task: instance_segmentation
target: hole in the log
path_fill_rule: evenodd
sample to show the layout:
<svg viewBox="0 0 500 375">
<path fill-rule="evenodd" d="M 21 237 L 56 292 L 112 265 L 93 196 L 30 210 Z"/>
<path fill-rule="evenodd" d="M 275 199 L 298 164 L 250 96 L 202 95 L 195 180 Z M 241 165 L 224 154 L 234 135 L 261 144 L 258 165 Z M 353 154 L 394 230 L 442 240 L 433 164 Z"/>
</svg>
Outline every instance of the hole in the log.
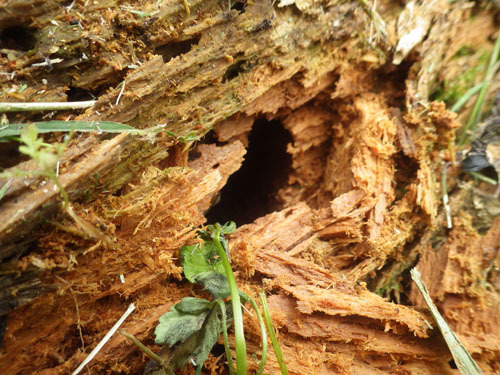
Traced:
<svg viewBox="0 0 500 375">
<path fill-rule="evenodd" d="M 220 194 L 220 201 L 207 212 L 206 216 L 209 223 L 222 222 L 233 220 L 239 225 L 250 223 L 262 216 L 282 208 L 281 203 L 277 195 L 279 189 L 283 187 L 288 181 L 288 175 L 291 168 L 291 157 L 287 152 L 287 144 L 293 141 L 290 134 L 277 120 L 269 121 L 262 119 L 255 122 L 249 136 L 249 144 L 242 167 L 230 177 Z"/>
<path fill-rule="evenodd" d="M 77 101 L 84 101 L 97 99 L 95 95 L 89 91 L 81 88 L 70 86 L 68 90 L 66 91 L 67 99 L 68 102 Z"/>
<path fill-rule="evenodd" d="M 4 49 L 8 49 L 22 51 L 28 51 L 34 48 L 36 40 L 34 34 L 34 30 L 24 26 L 11 26 L 3 30 L 0 35 L 0 48 Z"/>
<path fill-rule="evenodd" d="M 223 344 L 218 344 L 218 343 L 214 345 L 211 351 L 211 353 L 214 357 L 218 357 L 224 354 L 225 354 L 225 348 Z"/>
<path fill-rule="evenodd" d="M 398 199 L 401 199 L 407 191 L 407 187 L 416 177 L 416 173 L 419 169 L 418 164 L 414 159 L 407 156 L 402 152 L 398 152 L 395 156 L 395 180 L 397 184 L 396 193 Z"/>
<path fill-rule="evenodd" d="M 458 368 L 454 360 L 455 359 L 451 359 L 448 363 L 449 363 L 450 368 L 454 369 L 458 369 Z"/>
<path fill-rule="evenodd" d="M 200 157 L 201 157 L 201 152 L 199 152 L 195 147 L 188 152 L 188 161 L 190 162 L 196 160 Z"/>
<path fill-rule="evenodd" d="M 194 45 L 198 44 L 200 37 L 196 37 L 190 39 L 174 42 L 164 45 L 158 47 L 154 49 L 154 54 L 161 55 L 165 63 L 176 57 L 187 53 L 191 50 Z"/>
<path fill-rule="evenodd" d="M 244 72 L 244 68 L 243 65 L 245 62 L 245 60 L 241 60 L 229 66 L 224 74 L 223 78 L 223 82 L 226 82 L 231 80 L 237 77 L 240 73 Z"/>
<path fill-rule="evenodd" d="M 14 140 L 9 142 L 0 143 L 0 169 L 13 167 L 21 162 L 30 159 L 25 155 L 21 154 L 18 150 L 20 144 Z"/>
<path fill-rule="evenodd" d="M 7 315 L 2 315 L 4 316 L 0 316 L 0 348 L 2 347 L 3 343 L 3 338 L 6 330 L 7 322 Z"/>
<path fill-rule="evenodd" d="M 246 1 L 235 1 L 231 6 L 231 10 L 236 10 L 240 13 L 243 13 L 245 10 L 247 3 Z"/>
</svg>

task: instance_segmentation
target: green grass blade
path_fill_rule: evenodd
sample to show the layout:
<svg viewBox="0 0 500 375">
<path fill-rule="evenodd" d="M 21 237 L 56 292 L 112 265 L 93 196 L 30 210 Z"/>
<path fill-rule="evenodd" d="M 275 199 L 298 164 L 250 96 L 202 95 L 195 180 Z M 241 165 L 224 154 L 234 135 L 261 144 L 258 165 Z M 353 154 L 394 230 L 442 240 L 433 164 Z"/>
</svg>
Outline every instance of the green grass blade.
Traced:
<svg viewBox="0 0 500 375">
<path fill-rule="evenodd" d="M 450 328 L 432 301 L 430 296 L 424 283 L 421 279 L 421 274 L 415 267 L 411 271 L 411 276 L 423 297 L 445 340 L 451 352 L 457 366 L 457 367 L 462 375 L 478 375 L 482 374 L 482 371 Z"/>
<path fill-rule="evenodd" d="M 494 180 L 477 172 L 468 172 L 470 175 L 477 179 L 490 184 L 494 185 L 498 185 L 499 182 Z"/>
<path fill-rule="evenodd" d="M 225 303 L 221 300 L 220 299 L 216 300 L 216 301 L 221 311 L 222 315 L 222 323 L 223 331 L 224 343 L 225 351 L 229 369 L 230 375 L 234 375 L 235 373 L 232 356 L 230 350 L 228 337 L 227 330 L 227 326 L 226 322 L 227 320 Z"/>
<path fill-rule="evenodd" d="M 273 347 L 275 353 L 279 364 L 282 375 L 288 375 L 288 371 L 286 366 L 280 346 L 275 333 L 273 324 L 271 319 L 269 310 L 265 294 L 262 290 L 259 294 L 260 299 L 263 310 L 264 319 L 266 324 Z"/>
<path fill-rule="evenodd" d="M 231 296 L 231 301 L 233 310 L 233 314 L 235 334 L 236 366 L 236 375 L 247 375 L 246 368 L 247 370 L 246 357 L 246 346 L 244 334 L 242 312 L 239 293 L 235 278 L 228 259 L 220 240 L 221 228 L 220 224 L 216 223 L 215 226 L 216 230 L 214 238 L 214 241 L 216 245 L 228 280 Z"/>
<path fill-rule="evenodd" d="M 457 112 L 475 95 L 480 91 L 484 84 L 484 82 L 480 82 L 471 88 L 463 95 L 456 102 L 451 108 L 450 110 L 453 112 Z"/>
<path fill-rule="evenodd" d="M 256 375 L 261 375 L 264 369 L 267 359 L 267 354 L 268 346 L 267 337 L 266 326 L 261 313 L 254 299 L 246 294 L 242 292 L 240 292 L 246 300 L 248 300 L 256 313 L 258 319 L 261 332 L 262 344 L 262 350 L 261 361 L 257 370 Z"/>
<path fill-rule="evenodd" d="M 137 129 L 128 125 L 115 122 L 103 121 L 49 121 L 45 122 L 35 122 L 34 125 L 36 126 L 38 133 L 63 132 L 69 132 L 73 131 L 80 132 L 95 132 L 118 133 L 129 132 L 137 134 L 142 134 L 147 132 L 148 130 Z M 29 125 L 27 124 L 7 124 L 0 128 L 0 138 L 16 136 L 20 135 L 22 129 Z"/>
<path fill-rule="evenodd" d="M 491 53 L 490 58 L 484 79 L 480 90 L 474 107 L 466 124 L 460 131 L 458 137 L 458 145 L 464 145 L 470 141 L 470 134 L 474 129 L 475 125 L 481 120 L 482 108 L 486 94 L 487 90 L 495 72 L 495 67 L 500 51 L 500 32 L 496 40 L 495 44 Z"/>
</svg>

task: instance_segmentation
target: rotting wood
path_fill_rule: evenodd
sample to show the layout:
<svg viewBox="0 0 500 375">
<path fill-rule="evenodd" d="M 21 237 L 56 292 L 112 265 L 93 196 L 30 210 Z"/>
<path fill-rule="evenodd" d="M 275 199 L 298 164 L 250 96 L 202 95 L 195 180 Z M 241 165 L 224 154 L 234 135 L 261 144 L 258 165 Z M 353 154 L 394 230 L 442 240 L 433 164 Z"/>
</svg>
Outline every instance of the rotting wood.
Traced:
<svg viewBox="0 0 500 375">
<path fill-rule="evenodd" d="M 33 232 L 37 252 L 25 253 L 15 265 L 25 271 L 37 270 L 40 284 L 57 289 L 10 313 L 0 367 L 2 373 L 62 374 L 73 370 L 119 316 L 130 299 L 137 303 L 138 310 L 123 327 L 150 345 L 155 321 L 183 296 L 200 294 L 199 290 L 180 282 L 182 275 L 177 259 L 179 246 L 194 240 L 195 228 L 205 222 L 205 214 L 230 175 L 240 167 L 255 118 L 278 119 L 290 133 L 293 142 L 288 147 L 292 162 L 288 181 L 275 191 L 282 204 L 275 211 L 239 228 L 231 238 L 232 260 L 241 288 L 252 294 L 265 284 L 291 374 L 380 373 L 451 373 L 448 351 L 435 334 L 425 338 L 424 314 L 411 307 L 388 302 L 366 288 L 389 275 L 388 269 L 413 249 L 412 259 L 398 270 L 400 276 L 416 260 L 418 236 L 438 225 L 438 186 L 435 171 L 451 143 L 457 123 L 441 104 L 428 103 L 416 93 L 427 92 L 430 79 L 417 78 L 383 64 L 385 59 L 361 41 L 368 34 L 367 19 L 356 4 L 318 2 L 279 8 L 268 2 L 245 5 L 244 12 L 227 10 L 225 2 L 190 2 L 190 17 L 186 17 L 182 2 L 169 2 L 157 12 L 156 3 L 144 4 L 144 11 L 152 13 L 144 20 L 111 1 L 82 9 L 78 1 L 72 10 L 82 10 L 84 30 L 74 34 L 90 45 L 71 39 L 75 52 L 92 51 L 105 62 L 100 68 L 92 54 L 90 63 L 70 58 L 58 73 L 28 67 L 50 50 L 47 44 L 34 55 L 19 58 L 19 84 L 25 72 L 56 85 L 69 84 L 88 89 L 101 89 L 97 106 L 77 118 L 128 122 L 142 129 L 158 122 L 181 136 L 193 131 L 202 135 L 213 126 L 220 145 L 208 140 L 188 153 L 169 138 L 137 141 L 124 135 L 104 142 L 102 135 L 89 135 L 76 143 L 103 146 L 114 143 L 99 186 L 92 186 L 90 173 L 75 190 L 66 182 L 73 198 L 92 187 L 91 202 L 75 202 L 75 211 L 97 226 L 104 226 L 117 242 L 110 250 L 90 239 L 79 237 L 74 225 L 61 215 L 56 226 Z M 498 366 L 498 337 L 477 334 L 499 305 L 487 287 L 462 278 L 460 288 L 446 294 L 443 304 L 461 334 L 470 326 L 477 333 L 465 335 L 464 342 L 486 373 L 494 373 Z M 92 365 L 92 372 L 139 373 L 146 360 L 120 336 L 115 336 Z M 470 242 L 471 257 L 479 259 L 476 232 L 465 224 L 466 231 L 450 236 L 446 245 L 451 256 L 459 244 Z M 61 23 L 74 14 L 50 2 L 49 12 L 35 20 L 48 36 L 51 18 Z M 100 157 L 82 156 L 77 146 L 69 148 L 67 169 L 102 161 Z M 452 18 L 441 14 L 436 31 L 469 13 L 459 1 Z M 191 44 L 189 51 L 166 62 L 170 48 L 160 48 L 173 42 Z M 15 195 L 31 197 L 38 195 L 19 184 L 10 188 L 5 205 L 13 204 Z M 247 330 L 251 353 L 258 352 L 257 328 Z M 442 51 L 452 37 L 451 30 L 437 41 L 436 51 Z M 29 87 L 25 99 L 40 100 L 39 87 Z M 49 93 L 64 100 L 65 90 L 58 86 Z M 464 305 L 483 318 L 475 324 Z M 495 241 L 497 224 L 490 230 L 487 241 Z M 393 114 L 406 103 L 411 103 L 400 117 Z M 405 142 L 413 144 L 411 153 L 402 145 L 402 127 Z M 387 11 L 389 26 L 394 27 L 395 15 Z M 383 2 L 381 11 L 394 9 L 393 3 Z M 82 327 L 85 349 L 81 345 L 77 327 Z M 469 295 L 474 286 L 484 299 Z M 277 372 L 277 363 L 271 353 L 270 366 Z M 476 277 L 486 267 L 473 266 Z M 245 319 L 251 328 L 255 322 L 248 314 Z M 434 251 L 428 245 L 423 259 Z M 55 208 L 57 201 L 55 192 L 50 202 Z M 490 298 L 492 305 L 476 304 Z M 272 27 L 260 27 L 266 18 Z M 141 62 L 139 68 L 123 68 Z M 106 85 L 115 88 L 104 94 Z M 162 50 L 163 57 L 151 55 Z M 33 214 L 44 212 L 34 207 Z M 123 78 L 125 86 L 116 87 Z M 495 330 L 495 320 L 488 327 Z"/>
</svg>

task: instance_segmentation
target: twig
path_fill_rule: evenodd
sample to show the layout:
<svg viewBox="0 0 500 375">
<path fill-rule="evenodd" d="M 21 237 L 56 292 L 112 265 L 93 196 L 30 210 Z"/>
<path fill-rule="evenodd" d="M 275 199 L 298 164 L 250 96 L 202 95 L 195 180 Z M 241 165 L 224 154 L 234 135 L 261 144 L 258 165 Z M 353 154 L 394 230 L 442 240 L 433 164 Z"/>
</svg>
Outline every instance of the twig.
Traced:
<svg viewBox="0 0 500 375">
<path fill-rule="evenodd" d="M 32 64 L 31 67 L 42 67 L 46 66 L 51 67 L 53 63 L 54 64 L 59 63 L 65 60 L 61 59 L 62 58 L 56 58 L 54 59 L 47 59 L 43 62 L 37 63 Z"/>
<path fill-rule="evenodd" d="M 86 108 L 91 107 L 97 102 L 94 100 L 88 100 L 90 101 L 66 102 L 55 102 L 33 103 L 22 103 L 0 102 L 0 113 L 7 112 L 39 111 L 58 110 L 68 110 Z"/>
<path fill-rule="evenodd" d="M 443 163 L 442 166 L 442 175 L 441 179 L 442 187 L 442 195 L 443 205 L 445 213 L 447 228 L 452 229 L 451 210 L 449 202 L 449 197 L 447 191 L 447 173 L 446 175 L 448 163 Z"/>
<path fill-rule="evenodd" d="M 116 100 L 115 105 L 118 105 L 125 88 L 125 81 L 122 82 L 122 87 L 118 96 Z"/>
<path fill-rule="evenodd" d="M 135 304 L 131 303 L 125 313 L 121 317 L 98 344 L 91 352 L 75 371 L 73 371 L 72 375 L 77 375 L 95 356 L 102 348 L 111 337 L 117 330 L 125 320 L 135 309 Z"/>
</svg>

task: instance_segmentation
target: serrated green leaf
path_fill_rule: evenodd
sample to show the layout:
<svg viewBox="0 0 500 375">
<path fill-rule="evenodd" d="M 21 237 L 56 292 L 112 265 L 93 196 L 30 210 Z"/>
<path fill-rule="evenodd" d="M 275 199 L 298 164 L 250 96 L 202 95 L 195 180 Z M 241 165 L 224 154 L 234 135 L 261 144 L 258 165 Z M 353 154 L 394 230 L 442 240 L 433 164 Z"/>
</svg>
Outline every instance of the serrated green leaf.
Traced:
<svg viewBox="0 0 500 375">
<path fill-rule="evenodd" d="M 30 125 L 23 128 L 20 132 L 20 141 L 25 144 L 19 147 L 20 152 L 33 158 L 35 157 L 44 140 L 36 138 L 38 137 L 37 129 L 34 125 Z"/>
<path fill-rule="evenodd" d="M 170 311 L 161 316 L 159 320 L 159 324 L 155 330 L 155 342 L 158 344 L 167 344 L 171 347 L 178 342 L 183 342 L 200 329 L 208 313 L 208 310 L 197 315 L 195 314 L 188 314 L 178 311 L 175 304 L 170 310 Z"/>
<path fill-rule="evenodd" d="M 209 354 L 213 347 L 219 339 L 222 332 L 222 323 L 218 313 L 219 309 L 217 306 L 214 306 L 203 327 L 201 331 L 200 330 L 201 339 L 198 346 L 192 354 L 190 358 L 198 365 L 196 366 L 201 366 L 208 358 Z"/>
<path fill-rule="evenodd" d="M 210 271 L 195 275 L 195 281 L 204 285 L 204 289 L 211 293 L 215 299 L 223 299 L 227 298 L 230 294 L 229 283 L 226 275 L 214 271 Z"/>
<path fill-rule="evenodd" d="M 176 347 L 168 360 L 168 369 L 173 370 L 184 367 L 189 362 L 194 363 L 197 367 L 201 367 L 208 357 L 213 347 L 219 339 L 222 332 L 222 324 L 219 307 L 218 305 L 214 305 L 210 310 L 201 329 L 193 334 L 184 342 Z M 227 317 L 227 324 L 232 320 L 232 312 L 230 303 L 226 303 Z"/>
<path fill-rule="evenodd" d="M 198 315 L 207 310 L 211 307 L 211 302 L 207 300 L 199 298 L 191 297 L 185 297 L 180 302 L 175 305 L 176 310 L 182 313 Z"/>
<path fill-rule="evenodd" d="M 222 264 L 220 261 L 218 251 L 214 243 L 210 241 L 206 241 L 201 245 L 198 244 L 189 246 L 183 246 L 180 253 L 181 263 L 184 269 L 184 275 L 192 283 L 196 282 L 195 280 L 195 276 L 202 273 L 213 271 L 219 273 L 224 273 L 224 269 Z"/>
</svg>

